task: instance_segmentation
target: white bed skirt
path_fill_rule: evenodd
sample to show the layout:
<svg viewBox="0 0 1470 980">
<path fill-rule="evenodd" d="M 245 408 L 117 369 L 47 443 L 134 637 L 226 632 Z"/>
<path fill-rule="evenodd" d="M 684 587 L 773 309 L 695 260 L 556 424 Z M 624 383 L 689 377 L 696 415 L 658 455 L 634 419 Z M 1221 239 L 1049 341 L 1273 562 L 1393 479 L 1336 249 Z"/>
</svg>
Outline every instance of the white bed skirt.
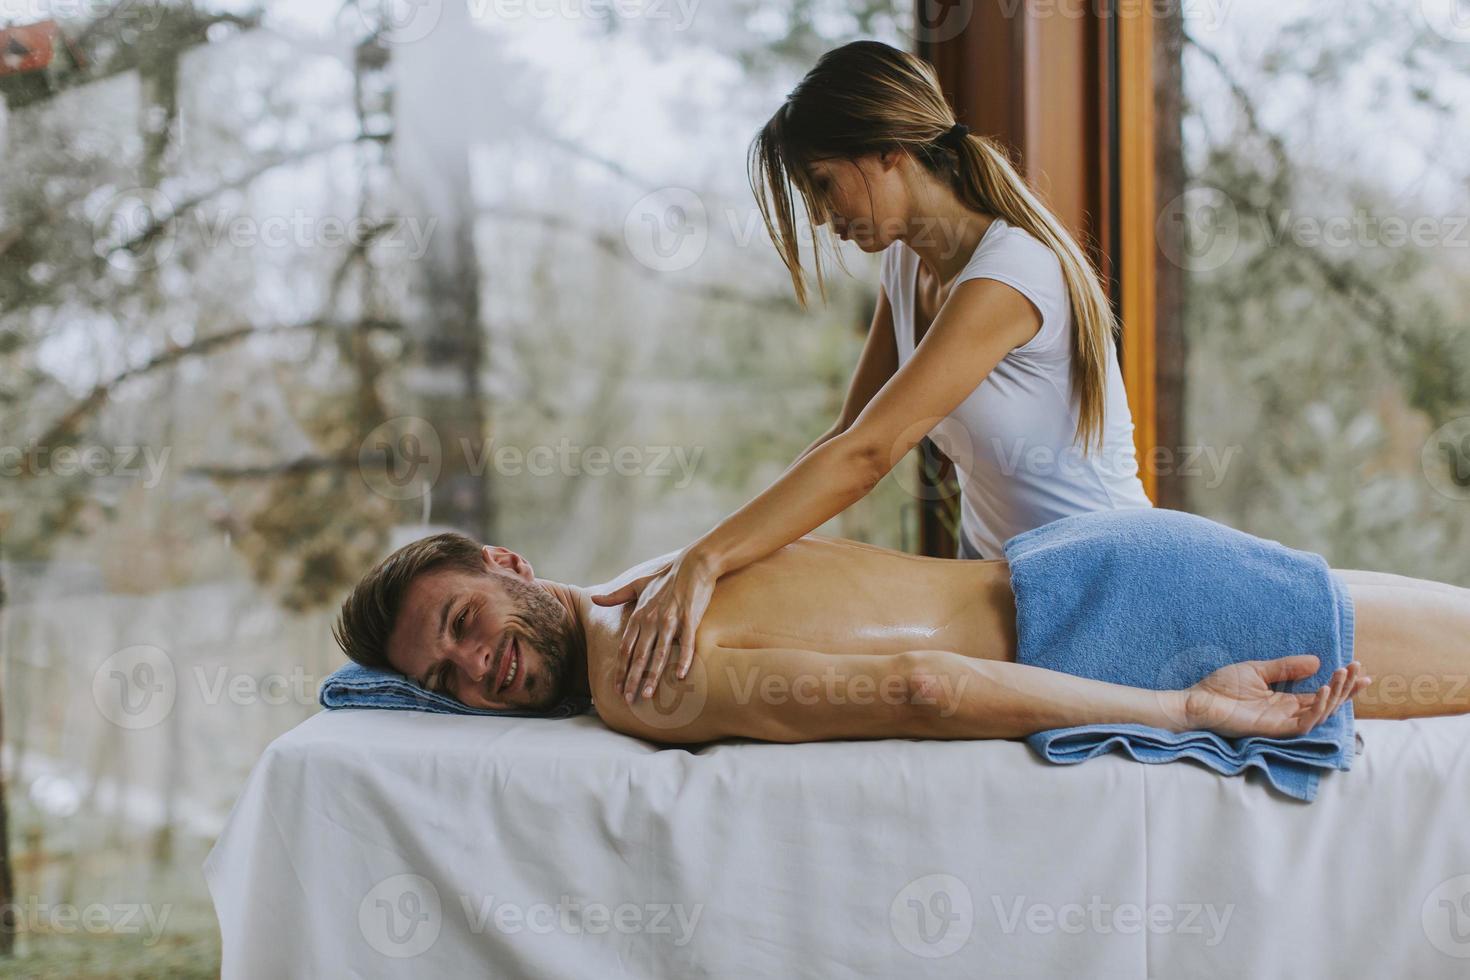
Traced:
<svg viewBox="0 0 1470 980">
<path fill-rule="evenodd" d="M 1325 774 L 1316 801 L 1307 805 L 1274 793 L 1257 775 L 1223 778 L 1192 762 L 1148 766 L 1115 755 L 1064 768 L 1040 762 L 1022 742 L 885 740 L 781 745 L 727 741 L 695 752 L 662 748 L 609 731 L 593 716 L 556 721 L 347 710 L 321 713 L 276 740 L 257 763 L 204 867 L 223 935 L 223 979 L 268 977 L 728 978 L 1057 977 L 1466 977 L 1470 971 L 1470 716 L 1406 722 L 1358 721 L 1365 748 L 1350 772 Z"/>
</svg>

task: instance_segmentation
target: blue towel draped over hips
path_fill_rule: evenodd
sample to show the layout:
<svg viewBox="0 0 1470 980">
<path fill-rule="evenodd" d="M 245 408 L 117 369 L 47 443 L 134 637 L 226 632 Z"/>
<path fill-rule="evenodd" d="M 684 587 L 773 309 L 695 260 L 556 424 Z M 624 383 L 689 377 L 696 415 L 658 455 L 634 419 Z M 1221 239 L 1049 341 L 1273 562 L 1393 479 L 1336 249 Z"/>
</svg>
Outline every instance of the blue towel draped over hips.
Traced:
<svg viewBox="0 0 1470 980">
<path fill-rule="evenodd" d="M 401 710 L 416 710 L 444 714 L 489 715 L 516 717 L 566 718 L 589 711 L 592 704 L 588 698 L 570 697 L 548 711 L 471 708 L 448 696 L 429 691 L 402 674 L 368 668 L 353 662 L 341 667 L 324 679 L 319 689 L 319 702 L 326 708 L 377 708 Z"/>
<path fill-rule="evenodd" d="M 1319 554 L 1292 549 L 1192 514 L 1160 508 L 1137 508 L 1072 515 L 1012 537 L 1003 545 L 1017 604 L 1018 662 L 1088 678 L 1153 690 L 1184 689 L 1226 664 L 1309 653 L 1320 657 L 1319 671 L 1311 677 L 1270 685 L 1276 690 L 1298 693 L 1316 690 L 1353 657 L 1354 608 L 1346 586 Z M 1355 730 L 1351 699 L 1307 733 L 1293 737 L 1224 737 L 1205 730 L 1181 733 L 1139 724 L 1096 724 L 1047 730 L 1030 735 L 1026 742 L 1050 763 L 1076 763 L 1119 748 L 1144 764 L 1193 758 L 1228 776 L 1258 767 L 1278 790 L 1308 803 L 1315 798 L 1321 771 L 1351 769 Z"/>
</svg>

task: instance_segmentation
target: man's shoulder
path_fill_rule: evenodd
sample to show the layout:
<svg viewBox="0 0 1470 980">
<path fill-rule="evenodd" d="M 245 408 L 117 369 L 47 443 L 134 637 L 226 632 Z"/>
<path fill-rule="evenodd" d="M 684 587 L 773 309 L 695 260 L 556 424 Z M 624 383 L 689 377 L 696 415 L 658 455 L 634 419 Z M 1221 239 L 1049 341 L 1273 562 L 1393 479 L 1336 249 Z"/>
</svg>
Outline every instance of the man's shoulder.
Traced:
<svg viewBox="0 0 1470 980">
<path fill-rule="evenodd" d="M 590 596 L 613 591 L 670 561 L 680 553 L 676 550 L 649 559 L 629 567 L 603 584 L 583 590 L 587 598 L 582 607 L 583 626 L 586 643 L 588 678 L 595 702 L 609 691 L 613 672 L 617 664 L 616 652 L 621 645 L 623 626 L 637 603 L 630 602 L 615 606 L 601 606 L 591 601 Z"/>
</svg>

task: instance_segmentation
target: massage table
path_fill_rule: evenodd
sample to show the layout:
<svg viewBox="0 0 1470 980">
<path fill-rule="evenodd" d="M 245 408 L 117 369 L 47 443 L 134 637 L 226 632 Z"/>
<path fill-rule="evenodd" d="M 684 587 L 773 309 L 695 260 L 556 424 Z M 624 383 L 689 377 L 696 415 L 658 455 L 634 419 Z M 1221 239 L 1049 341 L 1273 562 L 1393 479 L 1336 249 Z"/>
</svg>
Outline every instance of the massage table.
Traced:
<svg viewBox="0 0 1470 980">
<path fill-rule="evenodd" d="M 255 766 L 204 866 L 222 933 L 223 978 L 542 978 L 1249 977 L 1466 977 L 1470 961 L 1470 716 L 1356 723 L 1363 742 L 1350 772 L 1328 772 L 1311 804 L 1281 796 L 1256 773 L 1224 778 L 1191 760 L 1148 766 L 1114 754 L 1067 766 L 1047 764 L 1020 741 L 872 740 L 781 745 L 741 740 L 670 749 L 610 731 L 593 714 L 554 720 L 351 709 L 320 712 L 274 741 Z"/>
</svg>

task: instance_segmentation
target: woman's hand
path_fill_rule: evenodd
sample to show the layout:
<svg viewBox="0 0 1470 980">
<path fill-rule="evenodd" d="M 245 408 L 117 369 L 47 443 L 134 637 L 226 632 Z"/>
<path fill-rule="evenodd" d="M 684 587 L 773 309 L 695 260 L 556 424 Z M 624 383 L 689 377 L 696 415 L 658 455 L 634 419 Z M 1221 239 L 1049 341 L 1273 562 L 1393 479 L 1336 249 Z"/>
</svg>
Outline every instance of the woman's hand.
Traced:
<svg viewBox="0 0 1470 980">
<path fill-rule="evenodd" d="M 635 701 L 641 684 L 644 697 L 651 697 L 661 678 L 674 645 L 678 644 L 679 658 L 676 676 L 681 679 L 686 676 L 694 658 L 696 630 L 711 600 L 716 577 L 710 564 L 694 551 L 686 550 L 664 569 L 641 577 L 613 592 L 590 597 L 599 605 L 616 605 L 637 599 L 638 604 L 625 626 L 618 658 L 621 670 L 617 679 L 629 704 Z"/>
<path fill-rule="evenodd" d="M 627 602 L 636 601 L 649 583 L 660 577 L 673 566 L 673 560 L 664 563 L 655 570 L 635 578 L 626 584 L 613 591 L 591 595 L 592 600 L 599 605 L 606 606 L 622 605 Z"/>
<path fill-rule="evenodd" d="M 1304 654 L 1269 660 L 1243 661 L 1217 669 L 1185 692 L 1186 727 L 1210 730 L 1226 736 L 1294 736 L 1310 731 L 1370 683 L 1360 662 L 1355 661 L 1336 671 L 1327 682 L 1312 693 L 1287 693 L 1273 690 L 1269 684 L 1313 676 L 1321 665 L 1316 655 Z"/>
</svg>

